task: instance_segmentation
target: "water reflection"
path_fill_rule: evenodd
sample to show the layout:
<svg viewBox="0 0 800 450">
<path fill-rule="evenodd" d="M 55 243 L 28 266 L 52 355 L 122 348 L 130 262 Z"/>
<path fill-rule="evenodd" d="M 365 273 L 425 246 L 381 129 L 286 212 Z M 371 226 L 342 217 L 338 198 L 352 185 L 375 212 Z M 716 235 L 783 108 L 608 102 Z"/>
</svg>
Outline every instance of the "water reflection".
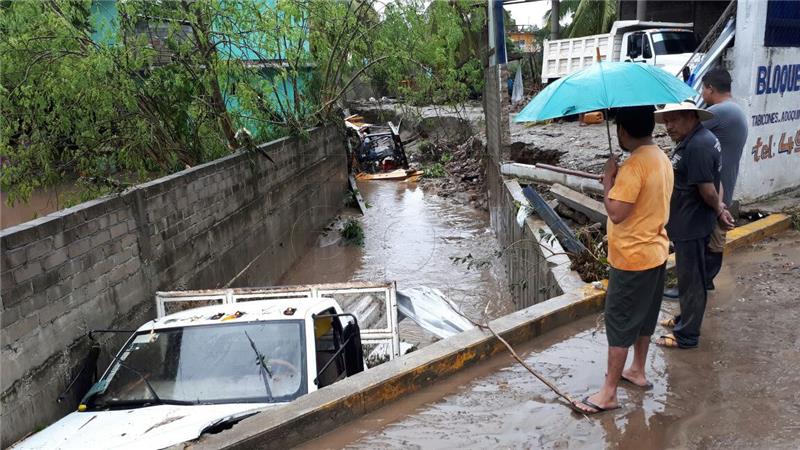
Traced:
<svg viewBox="0 0 800 450">
<path fill-rule="evenodd" d="M 427 195 L 414 183 L 383 181 L 359 183 L 359 189 L 368 207 L 366 214 L 359 219 L 364 231 L 364 247 L 342 246 L 338 241 L 338 232 L 334 229 L 320 236 L 315 246 L 307 252 L 281 280 L 281 284 L 299 284 L 358 280 L 371 281 L 396 281 L 400 290 L 404 287 L 427 286 L 438 288 L 463 308 L 464 312 L 476 319 L 497 317 L 513 310 L 505 285 L 505 275 L 502 265 L 495 255 L 498 245 L 489 226 L 488 214 L 434 195 Z M 479 267 L 468 268 L 466 264 L 454 264 L 451 258 L 468 256 L 487 263 Z M 402 323 L 406 336 L 422 332 L 409 324 Z M 346 212 L 344 216 L 357 216 L 356 212 Z M 414 338 L 430 340 L 430 336 L 419 336 Z"/>
</svg>

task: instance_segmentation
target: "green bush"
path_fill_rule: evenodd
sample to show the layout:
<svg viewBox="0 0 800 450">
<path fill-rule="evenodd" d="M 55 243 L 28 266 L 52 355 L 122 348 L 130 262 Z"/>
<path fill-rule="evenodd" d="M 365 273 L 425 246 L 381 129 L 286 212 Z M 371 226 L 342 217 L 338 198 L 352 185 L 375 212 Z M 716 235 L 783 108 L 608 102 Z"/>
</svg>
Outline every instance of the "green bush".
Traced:
<svg viewBox="0 0 800 450">
<path fill-rule="evenodd" d="M 339 231 L 345 245 L 355 245 L 362 246 L 364 243 L 364 231 L 359 221 L 355 218 L 350 218 L 345 221 L 343 228 Z"/>
<path fill-rule="evenodd" d="M 446 174 L 444 167 L 442 163 L 437 162 L 430 165 L 424 168 L 424 177 L 431 178 L 443 178 Z"/>
</svg>

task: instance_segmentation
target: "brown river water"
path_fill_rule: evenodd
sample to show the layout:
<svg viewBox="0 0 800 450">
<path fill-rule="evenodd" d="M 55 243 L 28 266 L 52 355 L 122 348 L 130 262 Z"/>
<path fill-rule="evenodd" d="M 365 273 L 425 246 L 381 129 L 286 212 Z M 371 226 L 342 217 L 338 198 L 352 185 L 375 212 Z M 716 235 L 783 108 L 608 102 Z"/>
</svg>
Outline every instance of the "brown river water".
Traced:
<svg viewBox="0 0 800 450">
<path fill-rule="evenodd" d="M 651 348 L 648 358 L 648 374 L 655 387 L 650 391 L 620 386 L 621 409 L 589 417 L 578 416 L 560 403 L 555 395 L 506 354 L 455 375 L 305 444 L 302 448 L 403 449 L 497 448 L 676 449 L 796 449 L 800 444 L 800 333 L 796 324 L 800 323 L 800 233 L 789 232 L 726 256 L 725 267 L 715 282 L 718 288 L 710 294 L 699 348 L 690 350 Z M 606 338 L 597 314 L 558 329 L 518 348 L 525 360 L 573 397 L 581 398 L 599 389 L 606 365 Z M 678 309 L 677 303 L 664 301 L 662 318 Z M 666 333 L 660 326 L 655 333 Z"/>
<path fill-rule="evenodd" d="M 398 289 L 426 286 L 439 289 L 469 317 L 481 321 L 498 317 L 514 310 L 506 285 L 504 267 L 496 255 L 498 244 L 489 226 L 488 213 L 433 195 L 426 194 L 416 183 L 389 181 L 359 181 L 358 188 L 368 206 L 364 217 L 353 211 L 344 211 L 343 216 L 356 217 L 361 223 L 364 233 L 364 246 L 340 245 L 339 232 L 335 229 L 319 237 L 315 246 L 305 253 L 281 279 L 280 284 L 299 284 L 357 281 L 396 281 Z M 401 339 L 409 342 L 423 344 L 431 342 L 436 338 L 407 320 L 400 323 Z M 464 263 L 454 264 L 451 258 L 462 258 L 472 255 L 473 268 Z"/>
<path fill-rule="evenodd" d="M 65 203 L 62 197 L 66 194 L 75 192 L 76 188 L 68 183 L 47 189 L 38 189 L 32 192 L 31 196 L 27 202 L 18 202 L 11 206 L 7 204 L 8 196 L 5 192 L 0 192 L 0 229 L 8 228 L 46 215 L 66 207 Z"/>
</svg>

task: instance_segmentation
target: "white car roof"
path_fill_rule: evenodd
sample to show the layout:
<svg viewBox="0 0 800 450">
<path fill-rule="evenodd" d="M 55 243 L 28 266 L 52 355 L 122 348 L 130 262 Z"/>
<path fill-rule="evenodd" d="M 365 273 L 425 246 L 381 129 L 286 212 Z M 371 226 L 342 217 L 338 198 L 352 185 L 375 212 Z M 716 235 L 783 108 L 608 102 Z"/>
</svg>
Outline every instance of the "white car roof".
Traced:
<svg viewBox="0 0 800 450">
<path fill-rule="evenodd" d="M 295 298 L 246 301 L 235 303 L 213 305 L 189 309 L 168 315 L 161 318 L 152 320 L 139 327 L 137 331 L 146 331 L 177 327 L 208 325 L 212 324 L 276 320 L 302 320 L 310 315 L 335 306 L 336 302 L 333 298 L 319 297 L 315 298 Z"/>
</svg>

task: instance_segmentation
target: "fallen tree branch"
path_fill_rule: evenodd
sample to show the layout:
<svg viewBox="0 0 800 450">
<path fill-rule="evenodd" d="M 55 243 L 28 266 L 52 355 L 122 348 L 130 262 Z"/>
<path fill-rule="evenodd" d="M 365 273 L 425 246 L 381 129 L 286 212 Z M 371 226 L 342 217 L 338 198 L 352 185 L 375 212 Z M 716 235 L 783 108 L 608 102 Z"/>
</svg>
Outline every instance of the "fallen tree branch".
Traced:
<svg viewBox="0 0 800 450">
<path fill-rule="evenodd" d="M 502 337 L 497 333 L 487 324 L 482 324 L 477 322 L 458 310 L 449 302 L 446 303 L 459 315 L 463 317 L 476 327 L 484 331 L 488 330 L 495 338 L 503 344 L 514 359 L 535 377 L 544 384 L 560 398 L 567 402 L 566 406 L 572 411 L 578 411 L 574 405 L 576 401 L 571 397 L 559 389 L 556 385 L 541 374 L 528 364 L 519 356 L 511 345 Z M 587 417 L 584 413 L 582 416 Z"/>
</svg>

